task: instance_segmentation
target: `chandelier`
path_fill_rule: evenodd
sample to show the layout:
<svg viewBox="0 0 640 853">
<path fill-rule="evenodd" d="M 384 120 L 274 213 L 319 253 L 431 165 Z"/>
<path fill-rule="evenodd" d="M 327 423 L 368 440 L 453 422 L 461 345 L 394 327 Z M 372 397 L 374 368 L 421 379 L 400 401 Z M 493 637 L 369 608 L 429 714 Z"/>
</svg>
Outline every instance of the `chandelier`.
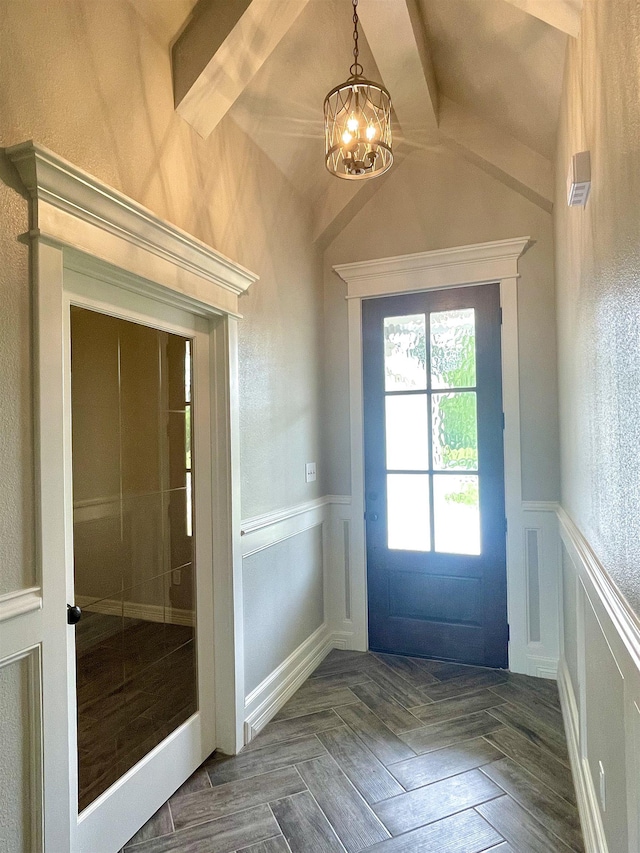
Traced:
<svg viewBox="0 0 640 853">
<path fill-rule="evenodd" d="M 357 0 L 352 0 L 354 32 L 354 62 L 351 66 L 349 78 L 329 92 L 324 101 L 325 139 L 325 161 L 327 169 L 335 176 L 349 180 L 362 180 L 384 174 L 391 166 L 393 161 L 391 123 L 391 96 L 385 87 L 364 78 L 362 66 L 359 62 Z"/>
</svg>

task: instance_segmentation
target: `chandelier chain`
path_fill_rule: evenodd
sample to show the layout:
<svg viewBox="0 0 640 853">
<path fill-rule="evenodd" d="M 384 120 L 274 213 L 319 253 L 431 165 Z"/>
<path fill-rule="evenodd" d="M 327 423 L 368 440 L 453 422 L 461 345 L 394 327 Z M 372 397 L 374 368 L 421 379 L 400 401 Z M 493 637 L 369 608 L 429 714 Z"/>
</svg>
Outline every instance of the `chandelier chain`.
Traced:
<svg viewBox="0 0 640 853">
<path fill-rule="evenodd" d="M 363 76 L 363 68 L 358 59 L 359 55 L 358 38 L 359 37 L 358 30 L 359 16 L 358 18 L 357 10 L 358 0 L 352 0 L 353 10 L 353 18 L 354 30 L 353 34 L 354 46 L 353 52 L 354 62 L 351 66 L 350 71 L 353 77 Z"/>
</svg>

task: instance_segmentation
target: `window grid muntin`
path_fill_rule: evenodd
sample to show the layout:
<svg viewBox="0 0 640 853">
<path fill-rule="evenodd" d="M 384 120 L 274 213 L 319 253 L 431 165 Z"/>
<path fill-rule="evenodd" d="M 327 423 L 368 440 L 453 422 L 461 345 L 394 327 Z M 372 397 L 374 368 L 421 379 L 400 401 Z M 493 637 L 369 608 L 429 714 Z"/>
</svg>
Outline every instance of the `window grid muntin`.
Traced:
<svg viewBox="0 0 640 853">
<path fill-rule="evenodd" d="M 478 477 L 478 487 L 482 473 L 478 446 L 478 466 L 473 469 L 434 469 L 433 464 L 433 413 L 432 394 L 438 394 L 473 392 L 476 394 L 476 440 L 478 428 L 477 401 L 478 397 L 477 344 L 475 339 L 476 327 L 476 309 L 472 307 L 474 323 L 474 364 L 476 384 L 472 386 L 449 386 L 432 388 L 431 321 L 432 314 L 443 313 L 439 311 L 425 311 L 425 334 L 428 338 L 428 346 L 425 341 L 426 389 L 386 390 L 386 379 L 383 384 L 383 397 L 386 413 L 386 398 L 392 396 L 425 396 L 427 405 L 427 431 L 429 468 L 425 469 L 394 469 L 386 467 L 387 451 L 386 415 L 384 419 L 385 492 L 387 488 L 387 477 L 394 474 L 425 475 L 429 476 L 429 514 L 430 548 L 423 553 L 451 553 L 435 551 L 435 540 L 434 475 L 455 476 L 466 475 Z M 414 312 L 406 315 L 392 315 L 382 318 L 382 335 L 384 341 L 384 320 L 415 316 L 423 312 Z M 482 539 L 482 530 L 480 521 L 480 534 Z M 482 554 L 482 541 L 480 551 Z M 480 508 L 478 502 L 478 513 Z"/>
</svg>

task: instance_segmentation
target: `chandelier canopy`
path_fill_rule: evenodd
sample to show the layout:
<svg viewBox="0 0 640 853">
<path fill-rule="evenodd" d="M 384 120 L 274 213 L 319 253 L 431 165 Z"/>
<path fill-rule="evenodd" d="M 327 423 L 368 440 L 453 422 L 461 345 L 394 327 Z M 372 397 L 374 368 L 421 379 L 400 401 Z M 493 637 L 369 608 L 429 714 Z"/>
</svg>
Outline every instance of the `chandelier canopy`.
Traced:
<svg viewBox="0 0 640 853">
<path fill-rule="evenodd" d="M 391 123 L 391 96 L 385 87 L 364 78 L 362 66 L 359 62 L 357 0 L 352 0 L 354 32 L 354 62 L 351 66 L 349 78 L 329 92 L 324 103 L 325 135 L 325 161 L 327 169 L 336 176 L 348 180 L 361 180 L 381 175 L 391 167 L 393 161 Z"/>
</svg>

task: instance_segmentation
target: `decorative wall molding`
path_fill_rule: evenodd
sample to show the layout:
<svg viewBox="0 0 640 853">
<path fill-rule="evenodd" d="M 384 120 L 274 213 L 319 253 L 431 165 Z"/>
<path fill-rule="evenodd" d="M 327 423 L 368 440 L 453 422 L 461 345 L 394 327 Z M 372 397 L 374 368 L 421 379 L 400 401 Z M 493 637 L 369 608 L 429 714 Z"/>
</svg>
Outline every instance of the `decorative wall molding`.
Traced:
<svg viewBox="0 0 640 853">
<path fill-rule="evenodd" d="M 153 282 L 158 290 L 181 291 L 193 300 L 237 316 L 237 299 L 258 277 L 186 232 L 159 218 L 151 211 L 41 145 L 29 141 L 6 149 L 6 154 L 17 169 L 24 184 L 34 201 L 31 226 L 38 237 L 60 245 L 72 247 L 114 264 L 114 253 L 118 256 L 117 267 Z M 113 238 L 108 248 L 105 244 L 107 236 Z"/>
<path fill-rule="evenodd" d="M 315 631 L 255 688 L 246 697 L 244 705 L 245 713 L 244 739 L 247 744 L 278 711 L 311 673 L 332 648 L 353 648 L 353 629 L 348 610 L 350 603 L 349 587 L 351 580 L 348 568 L 348 532 L 351 514 L 351 496 L 328 495 L 314 500 L 247 519 L 241 525 L 243 533 L 242 542 L 243 558 L 249 557 L 315 527 L 322 527 L 323 544 L 324 608 L 325 618 L 323 624 Z"/>
<path fill-rule="evenodd" d="M 240 487 L 237 340 L 238 298 L 258 277 L 45 148 L 30 142 L 5 150 L 30 196 L 30 269 L 33 291 L 35 443 L 38 575 L 42 583 L 42 609 L 2 623 L 2 643 L 8 635 L 14 649 L 42 642 L 43 727 L 48 734 L 44 760 L 44 847 L 53 850 L 98 849 L 103 841 L 102 825 L 114 825 L 113 847 L 118 849 L 176 788 L 175 779 L 186 779 L 215 746 L 232 753 L 243 742 L 244 677 L 240 535 Z M 162 749 L 154 750 L 78 820 L 76 810 L 77 766 L 70 758 L 75 750 L 75 685 L 71 677 L 72 633 L 61 619 L 72 583 L 72 483 L 70 409 L 69 307 L 72 301 L 153 326 L 184 329 L 199 342 L 194 363 L 202 406 L 196 407 L 195 442 L 204 477 L 196 478 L 196 518 L 202 530 L 212 529 L 196 543 L 198 563 L 214 570 L 199 573 L 198 644 L 200 706 L 197 713 L 164 742 Z"/>
<path fill-rule="evenodd" d="M 523 501 L 521 521 L 524 570 L 524 582 L 522 588 L 524 597 L 526 626 L 526 673 L 533 676 L 556 679 L 557 674 L 560 645 L 561 558 L 557 516 L 557 506 L 556 502 Z"/>
<path fill-rule="evenodd" d="M 350 506 L 350 496 L 324 496 L 313 500 L 271 512 L 245 519 L 241 523 L 242 547 L 242 556 L 247 557 L 298 534 L 321 524 L 329 519 L 332 513 L 331 507 Z"/>
<path fill-rule="evenodd" d="M 326 510 L 328 503 L 326 498 L 319 498 L 314 500 L 241 521 L 242 548 L 242 558 L 250 556 L 313 527 L 320 525 L 325 520 Z"/>
<path fill-rule="evenodd" d="M 597 802 L 596 794 L 586 758 L 582 757 L 580 746 L 580 722 L 576 699 L 565 660 L 561 659 L 558 670 L 558 686 L 567 742 L 581 825 L 586 853 L 608 853 L 608 847 Z"/>
<path fill-rule="evenodd" d="M 26 662 L 26 690 L 25 703 L 21 709 L 20 722 L 26 729 L 25 736 L 28 779 L 22 794 L 28 797 L 29 831 L 28 839 L 29 849 L 36 853 L 43 853 L 43 757 L 42 728 L 41 645 L 39 644 L 0 659 L 0 669 L 22 662 Z"/>
<path fill-rule="evenodd" d="M 558 513 L 559 505 L 556 501 L 523 501 L 522 506 L 523 512 L 545 512 L 554 514 Z"/>
<path fill-rule="evenodd" d="M 580 530 L 563 507 L 558 507 L 558 515 L 560 526 L 560 534 L 569 552 L 578 558 L 574 561 L 579 571 L 583 572 L 594 589 L 620 637 L 635 666 L 640 670 L 640 619 L 630 606 Z"/>
<path fill-rule="evenodd" d="M 635 853 L 640 847 L 640 669 L 638 620 L 583 534 L 561 506 L 558 510 L 560 534 L 565 550 L 563 565 L 565 590 L 563 652 L 559 674 L 559 686 L 586 849 L 587 853 L 605 853 L 609 850 L 622 853 Z M 599 769 L 606 775 L 599 791 Z M 607 807 L 613 797 L 616 805 L 613 809 Z"/>
<path fill-rule="evenodd" d="M 289 507 L 245 519 L 241 523 L 243 536 L 256 532 L 265 528 L 324 507 L 334 505 L 350 505 L 351 500 L 350 496 L 342 496 L 328 495 Z"/>
<path fill-rule="evenodd" d="M 0 622 L 38 610 L 42 610 L 42 591 L 40 587 L 36 586 L 16 591 L 0 596 Z"/>
<path fill-rule="evenodd" d="M 533 243 L 530 237 L 519 238 L 430 251 L 334 266 L 334 270 L 347 284 L 347 299 L 387 295 L 431 288 L 455 287 L 500 281 L 509 278 L 518 278 L 518 259 Z"/>
</svg>

